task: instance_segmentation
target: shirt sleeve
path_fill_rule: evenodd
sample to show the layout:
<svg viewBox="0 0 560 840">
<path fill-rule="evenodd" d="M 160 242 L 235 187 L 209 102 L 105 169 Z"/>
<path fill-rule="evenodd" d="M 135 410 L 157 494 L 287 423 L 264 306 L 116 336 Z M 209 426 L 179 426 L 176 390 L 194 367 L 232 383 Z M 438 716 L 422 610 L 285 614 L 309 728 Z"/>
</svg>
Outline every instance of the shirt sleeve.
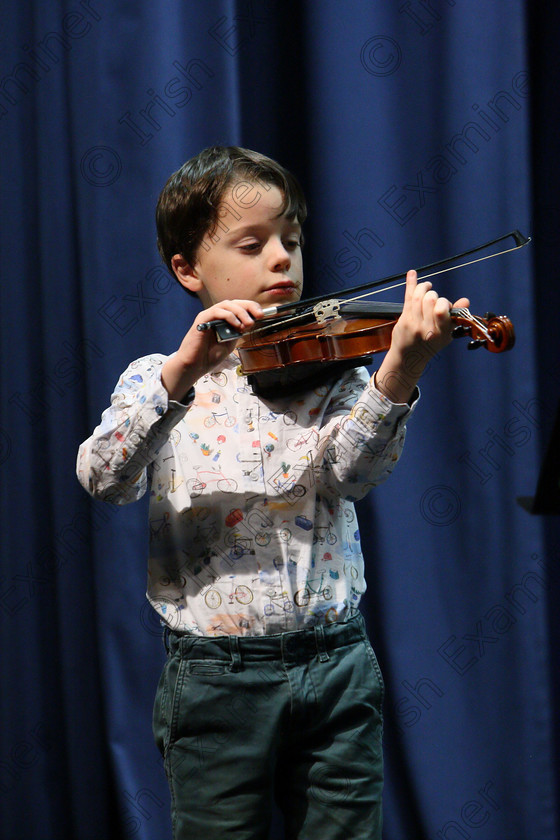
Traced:
<svg viewBox="0 0 560 840">
<path fill-rule="evenodd" d="M 111 404 L 102 414 L 101 421 L 92 434 L 79 448 L 77 463 L 77 473 L 80 483 L 92 496 L 117 504 L 125 504 L 136 500 L 143 496 L 147 487 L 147 472 L 173 427 L 186 413 L 194 398 L 194 388 L 187 394 L 183 403 L 171 400 L 161 380 L 161 370 L 168 357 L 161 355 L 150 355 L 133 362 L 121 376 L 111 397 Z"/>
<path fill-rule="evenodd" d="M 385 481 L 393 471 L 403 451 L 406 433 L 406 422 L 413 412 L 419 399 L 419 392 L 416 387 L 410 402 L 406 404 L 395 404 L 379 391 L 365 368 L 353 370 L 340 380 L 332 397 L 319 438 L 316 467 L 316 478 L 323 490 L 335 491 L 337 495 L 353 501 L 363 498 L 371 488 Z"/>
</svg>

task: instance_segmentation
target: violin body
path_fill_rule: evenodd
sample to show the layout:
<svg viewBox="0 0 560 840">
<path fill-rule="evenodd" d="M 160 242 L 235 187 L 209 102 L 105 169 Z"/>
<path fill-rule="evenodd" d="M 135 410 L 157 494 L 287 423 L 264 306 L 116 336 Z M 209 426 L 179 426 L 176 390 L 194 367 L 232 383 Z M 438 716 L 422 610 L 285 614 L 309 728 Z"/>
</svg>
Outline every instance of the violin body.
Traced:
<svg viewBox="0 0 560 840">
<path fill-rule="evenodd" d="M 267 387 L 297 385 L 318 376 L 322 379 L 332 377 L 338 370 L 369 364 L 374 354 L 385 351 L 389 348 L 393 329 L 402 311 L 402 303 L 341 302 L 334 315 L 318 320 L 315 312 L 309 313 L 304 323 L 298 318 L 298 323 L 290 324 L 289 318 L 263 322 L 243 337 L 236 348 L 240 358 L 242 374 L 253 377 L 254 382 L 267 383 Z M 454 337 L 470 336 L 470 348 L 483 347 L 492 352 L 504 352 L 514 346 L 515 338 L 512 323 L 504 316 L 488 315 L 482 318 L 473 315 L 466 309 L 451 310 L 451 316 L 456 325 Z M 266 373 L 283 371 L 283 375 L 270 376 Z"/>
<path fill-rule="evenodd" d="M 246 334 L 237 346 L 244 374 L 250 374 L 282 367 L 320 362 L 325 363 L 356 360 L 354 367 L 362 364 L 361 359 L 388 349 L 393 328 L 396 322 L 396 309 L 391 315 L 390 310 L 382 316 L 375 310 L 375 317 L 371 316 L 372 304 L 342 303 L 339 311 L 344 315 L 318 324 L 314 317 L 311 323 L 300 323 L 284 326 L 274 326 Z M 402 305 L 394 304 L 395 308 L 402 312 Z"/>
</svg>

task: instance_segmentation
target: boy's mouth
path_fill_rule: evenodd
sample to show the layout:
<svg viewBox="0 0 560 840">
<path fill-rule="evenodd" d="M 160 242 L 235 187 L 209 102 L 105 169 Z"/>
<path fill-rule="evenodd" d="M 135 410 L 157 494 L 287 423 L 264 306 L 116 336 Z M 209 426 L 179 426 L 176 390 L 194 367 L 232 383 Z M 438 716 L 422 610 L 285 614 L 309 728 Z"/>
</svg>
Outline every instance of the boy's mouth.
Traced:
<svg viewBox="0 0 560 840">
<path fill-rule="evenodd" d="M 291 296 L 297 289 L 296 284 L 291 280 L 279 280 L 274 285 L 270 287 L 266 290 L 267 294 L 271 294 L 275 296 Z"/>
</svg>

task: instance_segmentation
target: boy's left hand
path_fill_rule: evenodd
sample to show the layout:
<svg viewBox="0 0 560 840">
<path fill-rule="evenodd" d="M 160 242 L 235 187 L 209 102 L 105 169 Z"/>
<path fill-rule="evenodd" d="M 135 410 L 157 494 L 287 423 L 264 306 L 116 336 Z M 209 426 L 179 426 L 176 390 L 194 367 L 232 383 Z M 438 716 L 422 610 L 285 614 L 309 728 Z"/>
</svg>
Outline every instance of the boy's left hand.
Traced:
<svg viewBox="0 0 560 840">
<path fill-rule="evenodd" d="M 428 280 L 418 283 L 416 270 L 407 272 L 405 297 L 402 313 L 393 329 L 391 346 L 376 375 L 376 387 L 394 402 L 399 403 L 407 402 L 411 397 L 417 382 L 429 361 L 452 340 L 452 333 L 455 325 L 449 313 L 453 305 L 445 298 L 439 297 Z M 454 308 L 469 307 L 468 298 L 462 298 L 453 304 Z"/>
</svg>

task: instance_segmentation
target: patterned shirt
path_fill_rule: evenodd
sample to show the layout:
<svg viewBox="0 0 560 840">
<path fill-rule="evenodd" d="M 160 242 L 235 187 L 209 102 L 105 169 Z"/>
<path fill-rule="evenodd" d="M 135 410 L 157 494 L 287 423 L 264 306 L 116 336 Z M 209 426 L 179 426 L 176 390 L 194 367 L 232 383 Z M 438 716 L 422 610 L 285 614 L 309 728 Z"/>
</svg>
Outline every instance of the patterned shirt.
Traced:
<svg viewBox="0 0 560 840">
<path fill-rule="evenodd" d="M 77 471 L 81 484 L 94 496 L 120 505 L 139 499 L 150 486 L 149 541 L 147 598 L 170 628 L 199 635 L 251 635 L 272 634 L 342 619 L 354 611 L 365 589 L 364 566 L 354 502 L 388 477 L 401 455 L 410 405 L 394 405 L 376 389 L 365 367 L 348 371 L 336 380 L 295 397 L 279 395 L 273 401 L 256 396 L 238 368 L 239 359 L 233 353 L 219 369 L 200 378 L 183 403 L 170 400 L 161 380 L 161 370 L 168 357 L 154 354 L 133 362 L 120 379 L 98 427 L 79 449 Z"/>
</svg>

